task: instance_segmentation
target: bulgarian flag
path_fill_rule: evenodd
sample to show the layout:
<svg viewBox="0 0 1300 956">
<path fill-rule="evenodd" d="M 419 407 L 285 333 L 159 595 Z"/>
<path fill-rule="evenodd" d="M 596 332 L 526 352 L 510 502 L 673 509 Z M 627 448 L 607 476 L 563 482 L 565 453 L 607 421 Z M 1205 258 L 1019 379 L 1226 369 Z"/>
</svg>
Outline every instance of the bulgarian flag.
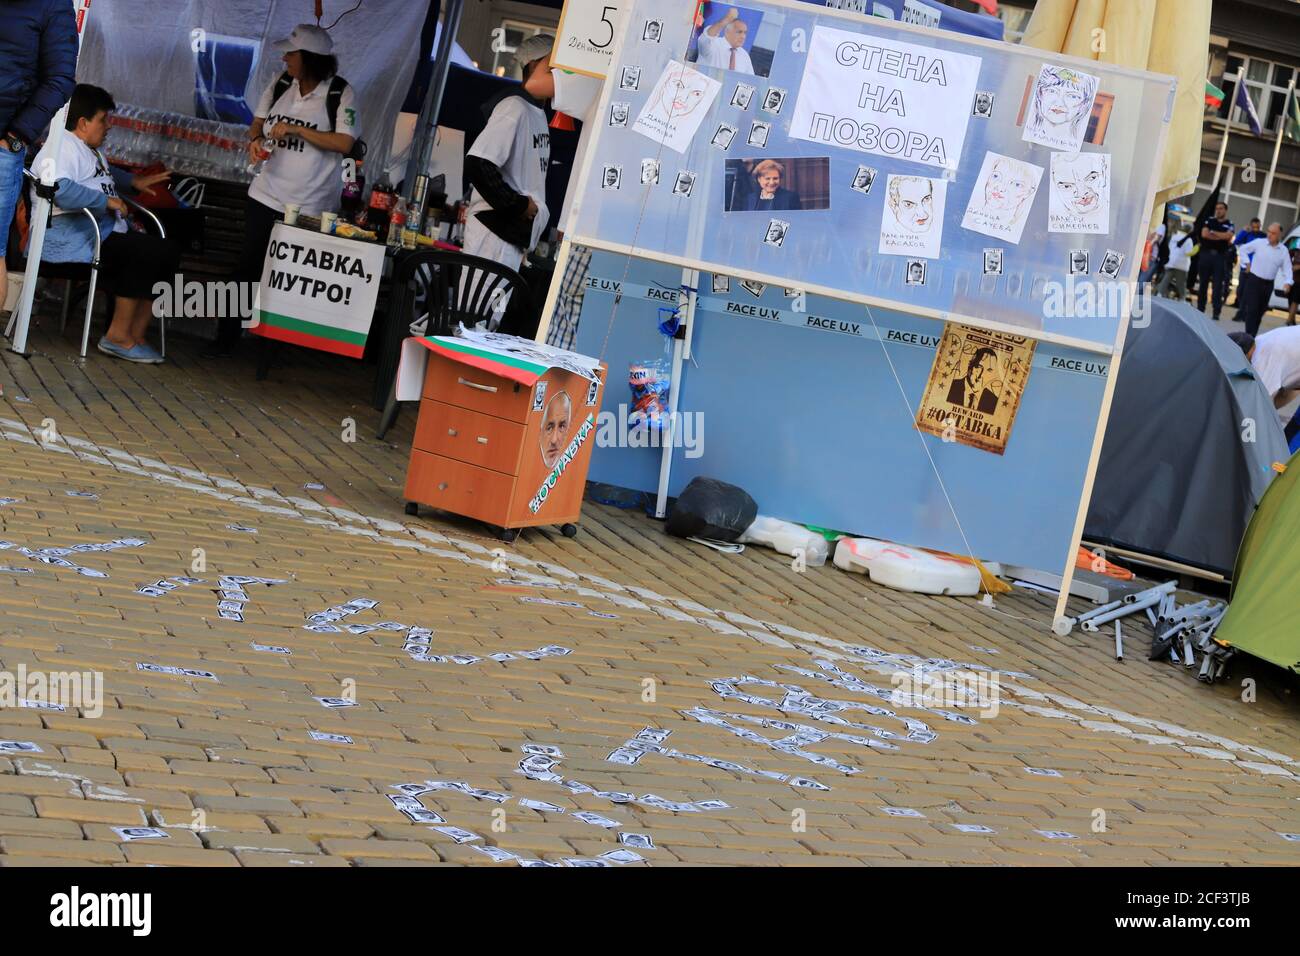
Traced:
<svg viewBox="0 0 1300 956">
<path fill-rule="evenodd" d="M 451 358 L 463 364 L 527 386 L 535 384 L 552 366 L 499 350 L 470 343 L 452 336 L 433 336 L 413 340 L 418 345 Z"/>
<path fill-rule="evenodd" d="M 1224 91 L 1207 80 L 1205 84 L 1205 102 L 1207 106 L 1216 109 L 1221 106 L 1225 95 Z"/>
</svg>

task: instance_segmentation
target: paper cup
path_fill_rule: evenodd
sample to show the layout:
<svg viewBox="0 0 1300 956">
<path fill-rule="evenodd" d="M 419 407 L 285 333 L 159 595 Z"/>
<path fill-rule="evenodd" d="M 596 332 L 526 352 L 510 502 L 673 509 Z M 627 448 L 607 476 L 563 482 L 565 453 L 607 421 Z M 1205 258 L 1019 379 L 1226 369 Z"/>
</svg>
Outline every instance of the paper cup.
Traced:
<svg viewBox="0 0 1300 956">
<path fill-rule="evenodd" d="M 327 234 L 334 234 L 338 216 L 336 213 L 327 211 L 321 213 L 320 228 L 321 232 Z"/>
<path fill-rule="evenodd" d="M 284 206 L 284 222 L 289 225 L 296 224 L 300 210 L 300 204 L 286 203 Z"/>
</svg>

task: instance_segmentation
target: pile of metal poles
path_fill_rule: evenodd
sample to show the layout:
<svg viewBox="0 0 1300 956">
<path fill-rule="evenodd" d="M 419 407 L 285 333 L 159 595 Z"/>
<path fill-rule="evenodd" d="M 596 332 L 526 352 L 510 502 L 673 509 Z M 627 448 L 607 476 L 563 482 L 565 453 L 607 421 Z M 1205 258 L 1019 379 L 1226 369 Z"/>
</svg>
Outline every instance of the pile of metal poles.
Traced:
<svg viewBox="0 0 1300 956">
<path fill-rule="evenodd" d="M 1226 609 L 1226 603 L 1207 599 L 1179 607 L 1175 593 L 1177 582 L 1171 580 L 1090 610 L 1076 617 L 1063 620 L 1065 634 L 1077 623 L 1085 632 L 1096 633 L 1106 623 L 1114 623 L 1116 659 L 1123 660 L 1123 643 L 1121 619 L 1133 614 L 1144 613 L 1152 628 L 1153 636 L 1149 659 L 1158 660 L 1167 657 L 1175 663 L 1188 667 L 1195 666 L 1197 652 L 1202 656 L 1198 679 L 1209 684 L 1223 675 L 1228 660 L 1235 651 L 1216 642 L 1213 635 Z"/>
</svg>

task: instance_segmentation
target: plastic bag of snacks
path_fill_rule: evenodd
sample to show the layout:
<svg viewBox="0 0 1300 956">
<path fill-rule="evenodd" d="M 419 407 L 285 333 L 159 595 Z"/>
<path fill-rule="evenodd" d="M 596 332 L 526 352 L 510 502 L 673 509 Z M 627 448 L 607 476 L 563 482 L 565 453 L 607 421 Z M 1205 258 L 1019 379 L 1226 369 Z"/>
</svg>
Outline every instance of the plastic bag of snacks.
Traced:
<svg viewBox="0 0 1300 956">
<path fill-rule="evenodd" d="M 634 427 L 662 428 L 666 424 L 669 411 L 668 404 L 670 385 L 669 363 L 660 359 L 643 362 L 634 362 L 629 364 L 629 385 L 632 397 L 632 407 L 629 417 L 629 426 Z"/>
</svg>

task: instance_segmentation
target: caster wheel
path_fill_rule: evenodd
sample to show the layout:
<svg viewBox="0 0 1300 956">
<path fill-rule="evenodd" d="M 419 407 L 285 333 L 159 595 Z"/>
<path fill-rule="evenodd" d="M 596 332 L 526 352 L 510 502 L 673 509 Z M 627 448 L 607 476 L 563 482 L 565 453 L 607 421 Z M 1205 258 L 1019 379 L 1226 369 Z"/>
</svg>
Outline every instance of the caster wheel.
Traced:
<svg viewBox="0 0 1300 956">
<path fill-rule="evenodd" d="M 578 532 L 578 528 L 575 524 L 567 523 L 560 527 L 561 532 L 565 537 L 572 538 L 576 536 Z"/>
<path fill-rule="evenodd" d="M 418 515 L 419 506 L 417 502 L 407 502 L 405 505 L 405 515 L 414 516 Z"/>
<path fill-rule="evenodd" d="M 516 540 L 519 534 L 519 529 L 502 529 L 499 538 L 504 542 L 510 543 Z"/>
</svg>

